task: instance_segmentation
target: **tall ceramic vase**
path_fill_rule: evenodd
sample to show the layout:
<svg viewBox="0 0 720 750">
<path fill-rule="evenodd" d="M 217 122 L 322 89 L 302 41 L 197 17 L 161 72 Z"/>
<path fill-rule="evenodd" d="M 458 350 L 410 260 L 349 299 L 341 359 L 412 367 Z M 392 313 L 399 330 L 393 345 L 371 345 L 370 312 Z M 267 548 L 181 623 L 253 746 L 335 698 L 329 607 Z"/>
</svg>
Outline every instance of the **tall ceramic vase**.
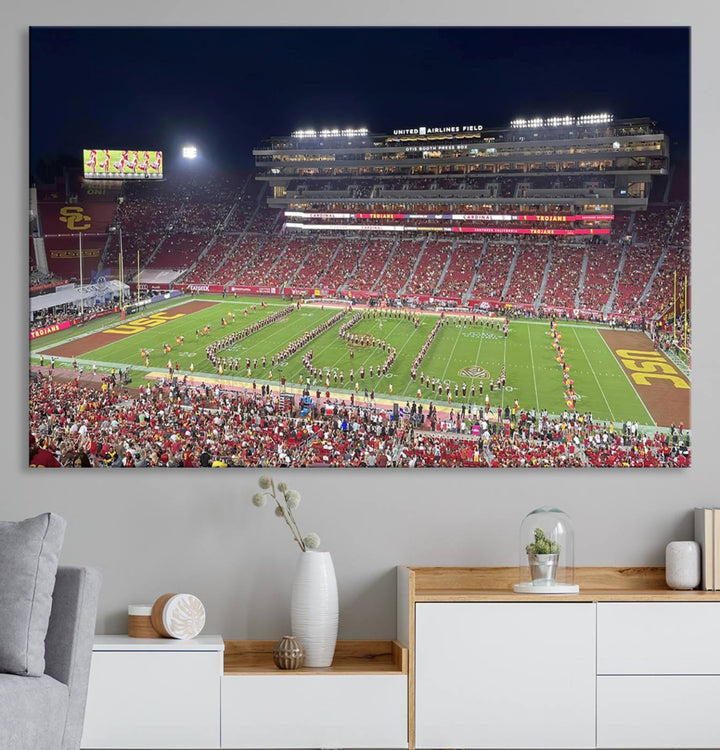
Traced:
<svg viewBox="0 0 720 750">
<path fill-rule="evenodd" d="M 330 666 L 333 660 L 337 638 L 338 622 L 338 595 L 335 571 L 330 553 L 309 550 L 301 553 L 292 589 L 291 610 L 291 625 L 292 633 L 302 645 L 305 651 L 305 667 L 323 667 Z"/>
</svg>

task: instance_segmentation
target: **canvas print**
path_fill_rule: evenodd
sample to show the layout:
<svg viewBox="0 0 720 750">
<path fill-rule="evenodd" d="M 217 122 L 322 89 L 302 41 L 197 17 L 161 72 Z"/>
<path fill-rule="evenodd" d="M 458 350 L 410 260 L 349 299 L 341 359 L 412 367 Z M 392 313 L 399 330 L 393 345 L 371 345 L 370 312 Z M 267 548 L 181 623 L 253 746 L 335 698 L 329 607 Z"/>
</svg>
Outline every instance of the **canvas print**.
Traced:
<svg viewBox="0 0 720 750">
<path fill-rule="evenodd" d="M 206 28 L 32 27 L 30 37 L 29 412 L 30 466 L 75 468 L 226 467 L 500 468 L 685 467 L 691 465 L 691 324 L 689 152 L 690 31 L 682 27 Z M 83 71 L 83 90 L 67 90 L 67 70 Z"/>
</svg>

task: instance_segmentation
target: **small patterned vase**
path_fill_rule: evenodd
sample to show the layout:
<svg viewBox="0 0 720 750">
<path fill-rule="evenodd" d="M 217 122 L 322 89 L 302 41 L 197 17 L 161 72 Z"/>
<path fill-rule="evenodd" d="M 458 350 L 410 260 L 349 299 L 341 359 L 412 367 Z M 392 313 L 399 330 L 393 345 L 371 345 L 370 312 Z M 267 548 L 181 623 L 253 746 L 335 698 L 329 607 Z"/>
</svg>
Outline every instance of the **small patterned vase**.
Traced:
<svg viewBox="0 0 720 750">
<path fill-rule="evenodd" d="M 284 670 L 292 670 L 297 669 L 303 666 L 305 659 L 305 654 L 303 649 L 299 642 L 292 636 L 286 635 L 277 643 L 273 650 L 273 661 L 278 668 Z"/>
</svg>

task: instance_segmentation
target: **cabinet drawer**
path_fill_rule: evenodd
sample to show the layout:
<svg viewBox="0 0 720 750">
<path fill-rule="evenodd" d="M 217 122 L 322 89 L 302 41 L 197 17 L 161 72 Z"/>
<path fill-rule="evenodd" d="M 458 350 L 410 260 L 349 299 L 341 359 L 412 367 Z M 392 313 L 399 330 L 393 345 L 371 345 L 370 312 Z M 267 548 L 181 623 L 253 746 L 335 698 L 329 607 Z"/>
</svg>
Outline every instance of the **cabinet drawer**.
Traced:
<svg viewBox="0 0 720 750">
<path fill-rule="evenodd" d="M 598 674 L 720 674 L 720 602 L 691 603 L 658 602 L 654 603 L 597 603 Z"/>
<path fill-rule="evenodd" d="M 220 724 L 219 713 L 222 661 L 222 652 L 125 652 L 101 651 L 92 655 L 82 746 L 87 748 L 220 748 Z"/>
<path fill-rule="evenodd" d="M 407 748 L 407 675 L 307 675 L 287 673 L 278 675 L 227 675 L 223 677 L 222 704 L 222 748 L 316 748 L 320 747 L 365 748 Z"/>
<path fill-rule="evenodd" d="M 597 748 L 719 748 L 720 741 L 720 676 L 658 676 L 599 676 L 597 686 Z"/>
</svg>

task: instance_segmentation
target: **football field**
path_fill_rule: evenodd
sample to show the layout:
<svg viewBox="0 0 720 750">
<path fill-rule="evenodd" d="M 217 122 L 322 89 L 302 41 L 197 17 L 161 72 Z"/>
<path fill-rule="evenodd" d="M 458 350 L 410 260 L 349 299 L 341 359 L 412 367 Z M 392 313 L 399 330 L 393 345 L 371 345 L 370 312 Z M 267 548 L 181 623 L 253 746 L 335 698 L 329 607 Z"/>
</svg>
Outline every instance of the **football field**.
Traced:
<svg viewBox="0 0 720 750">
<path fill-rule="evenodd" d="M 572 381 L 577 412 L 592 412 L 594 419 L 665 426 L 682 421 L 689 428 L 689 382 L 662 353 L 654 352 L 649 338 L 640 332 L 611 330 L 576 322 L 558 321 L 556 329 L 564 352 L 561 363 L 548 320 L 510 319 L 506 337 L 502 318 L 446 315 L 417 367 L 416 378 L 411 377 L 411 367 L 441 317 L 436 313 L 419 313 L 397 310 L 353 309 L 280 362 L 272 360 L 288 346 L 324 324 L 346 308 L 315 303 L 293 304 L 291 313 L 266 325 L 265 319 L 288 307 L 287 301 L 244 298 L 195 297 L 144 311 L 121 322 L 117 316 L 105 320 L 99 330 L 79 329 L 31 341 L 31 362 L 55 356 L 70 362 L 74 357 L 86 372 L 94 362 L 100 371 L 131 366 L 134 386 L 145 378 L 166 375 L 170 366 L 178 374 L 215 381 L 279 385 L 282 377 L 288 386 L 310 382 L 310 392 L 331 390 L 333 396 L 364 398 L 366 393 L 401 401 L 421 399 L 439 406 L 483 405 L 487 396 L 493 410 L 518 403 L 520 408 L 560 414 L 568 409 L 568 381 Z M 206 356 L 206 347 L 215 344 L 223 373 Z M 381 369 L 393 348 L 396 358 L 385 375 Z M 311 349 L 314 374 L 302 363 Z M 496 385 L 504 367 L 507 385 L 501 390 Z M 247 336 L 234 335 L 253 325 L 258 329 Z M 339 335 L 340 326 L 353 322 L 344 338 Z"/>
</svg>

